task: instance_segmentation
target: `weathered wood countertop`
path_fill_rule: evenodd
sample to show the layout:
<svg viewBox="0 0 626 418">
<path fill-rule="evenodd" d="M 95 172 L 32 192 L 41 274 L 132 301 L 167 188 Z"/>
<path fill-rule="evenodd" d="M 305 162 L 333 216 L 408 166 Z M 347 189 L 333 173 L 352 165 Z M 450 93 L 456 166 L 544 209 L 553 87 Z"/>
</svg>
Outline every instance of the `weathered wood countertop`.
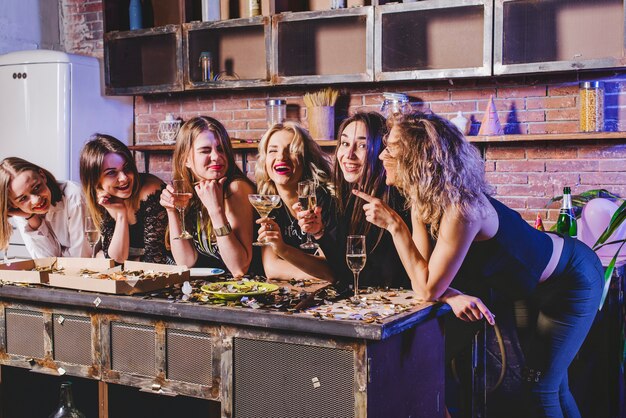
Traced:
<svg viewBox="0 0 626 418">
<path fill-rule="evenodd" d="M 430 319 L 440 316 L 450 311 L 449 306 L 440 304 L 411 302 L 413 306 L 404 311 L 370 323 L 360 320 L 322 319 L 304 312 L 288 313 L 264 308 L 258 309 L 200 304 L 189 302 L 174 302 L 162 299 L 147 299 L 137 296 L 112 295 L 53 288 L 41 286 L 31 286 L 27 287 L 7 284 L 0 286 L 0 299 L 84 308 L 95 311 L 128 313 L 181 320 L 208 322 L 270 329 L 278 331 L 299 332 L 371 340 L 383 340 Z"/>
</svg>

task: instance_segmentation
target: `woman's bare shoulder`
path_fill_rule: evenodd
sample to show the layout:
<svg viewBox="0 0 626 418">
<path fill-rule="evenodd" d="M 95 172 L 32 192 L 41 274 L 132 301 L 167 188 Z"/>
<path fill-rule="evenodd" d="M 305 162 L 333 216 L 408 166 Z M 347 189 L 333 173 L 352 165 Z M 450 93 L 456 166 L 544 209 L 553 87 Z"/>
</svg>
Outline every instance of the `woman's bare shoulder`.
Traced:
<svg viewBox="0 0 626 418">
<path fill-rule="evenodd" d="M 165 184 L 160 178 L 151 174 L 141 174 L 142 178 L 142 186 L 140 190 L 140 199 L 145 200 L 149 196 L 161 190 Z"/>
</svg>

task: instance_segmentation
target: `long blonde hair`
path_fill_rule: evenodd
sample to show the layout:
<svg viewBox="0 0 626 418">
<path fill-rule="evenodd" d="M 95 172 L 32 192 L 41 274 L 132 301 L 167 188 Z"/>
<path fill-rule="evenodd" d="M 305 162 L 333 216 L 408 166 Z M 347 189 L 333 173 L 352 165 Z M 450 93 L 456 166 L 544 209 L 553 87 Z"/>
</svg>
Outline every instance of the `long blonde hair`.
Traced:
<svg viewBox="0 0 626 418">
<path fill-rule="evenodd" d="M 80 164 L 79 169 L 81 182 L 87 205 L 88 210 L 97 228 L 99 229 L 104 216 L 105 209 L 98 204 L 98 197 L 97 195 L 105 156 L 111 153 L 117 154 L 123 157 L 127 167 L 134 176 L 131 194 L 129 201 L 129 205 L 133 212 L 137 211 L 140 205 L 140 192 L 142 185 L 142 179 L 138 172 L 135 161 L 130 151 L 127 146 L 117 139 L 111 136 L 102 134 L 94 134 L 91 138 L 84 146 L 80 155 Z"/>
<path fill-rule="evenodd" d="M 482 196 L 492 194 L 492 189 L 485 180 L 484 163 L 477 149 L 468 142 L 457 128 L 448 121 L 436 115 L 417 112 L 388 120 L 389 129 L 398 128 L 400 138 L 397 154 L 397 186 L 422 221 L 430 226 L 430 232 L 433 237 L 437 236 L 443 214 L 446 210 L 455 209 L 462 219 L 472 220 L 484 209 Z"/>
<path fill-rule="evenodd" d="M 269 140 L 276 132 L 288 132 L 294 135 L 290 147 L 290 152 L 297 155 L 301 161 L 303 167 L 302 180 L 312 180 L 317 182 L 321 186 L 332 192 L 333 188 L 330 182 L 330 164 L 325 157 L 321 148 L 304 128 L 298 124 L 293 122 L 284 122 L 286 123 L 273 125 L 263 136 L 259 144 L 259 152 L 256 165 L 255 174 L 257 185 L 257 191 L 261 194 L 276 194 L 277 190 L 276 186 L 269 176 L 266 170 L 265 165 Z"/>
<path fill-rule="evenodd" d="M 51 204 L 54 205 L 62 199 L 63 195 L 58 183 L 54 176 L 47 170 L 28 161 L 17 157 L 8 157 L 0 162 L 0 248 L 6 250 L 12 233 L 12 227 L 9 221 L 9 211 L 11 207 L 9 200 L 10 190 L 10 184 L 13 179 L 20 174 L 26 171 L 40 172 L 44 174 L 46 185 L 51 190 Z"/>
<path fill-rule="evenodd" d="M 203 228 L 207 227 L 210 218 L 206 209 L 194 191 L 194 183 L 198 181 L 191 168 L 187 167 L 187 161 L 193 150 L 193 145 L 197 137 L 204 132 L 211 132 L 219 142 L 226 157 L 228 167 L 225 174 L 226 180 L 223 186 L 225 192 L 224 197 L 228 198 L 229 184 L 235 181 L 243 181 L 251 185 L 253 184 L 243 173 L 236 164 L 230 138 L 226 129 L 219 121 L 211 117 L 205 116 L 197 116 L 185 122 L 177 135 L 175 149 L 173 159 L 173 179 L 184 179 L 186 191 L 193 193 L 190 205 L 191 210 L 186 213 L 190 215 L 195 214 L 198 210 L 203 212 Z"/>
</svg>

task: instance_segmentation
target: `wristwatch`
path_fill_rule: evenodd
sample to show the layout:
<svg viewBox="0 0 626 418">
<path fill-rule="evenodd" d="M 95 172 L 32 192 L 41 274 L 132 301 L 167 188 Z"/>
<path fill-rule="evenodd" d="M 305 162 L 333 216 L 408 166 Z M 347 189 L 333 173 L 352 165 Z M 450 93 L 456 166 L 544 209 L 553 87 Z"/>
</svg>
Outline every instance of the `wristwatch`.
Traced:
<svg viewBox="0 0 626 418">
<path fill-rule="evenodd" d="M 232 228 L 229 222 L 226 223 L 226 224 L 218 228 L 214 228 L 214 234 L 218 237 L 226 236 L 232 232 Z"/>
</svg>

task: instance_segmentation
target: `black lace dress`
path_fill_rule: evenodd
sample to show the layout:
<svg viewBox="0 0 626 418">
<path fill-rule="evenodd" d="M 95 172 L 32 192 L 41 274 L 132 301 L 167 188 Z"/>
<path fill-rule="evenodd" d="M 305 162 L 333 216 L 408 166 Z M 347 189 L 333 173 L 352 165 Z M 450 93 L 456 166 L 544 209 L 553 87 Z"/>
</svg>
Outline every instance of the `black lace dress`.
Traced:
<svg viewBox="0 0 626 418">
<path fill-rule="evenodd" d="M 172 260 L 165 246 L 165 235 L 168 224 L 168 220 L 166 211 L 164 207 L 159 204 L 161 191 L 159 190 L 150 195 L 144 200 L 140 202 L 140 206 L 136 214 L 136 223 L 129 226 L 130 249 L 129 254 L 129 259 L 152 263 L 171 264 Z M 108 250 L 115 227 L 115 220 L 105 211 L 101 225 L 102 243 L 102 247 L 105 257 L 109 257 Z"/>
</svg>

